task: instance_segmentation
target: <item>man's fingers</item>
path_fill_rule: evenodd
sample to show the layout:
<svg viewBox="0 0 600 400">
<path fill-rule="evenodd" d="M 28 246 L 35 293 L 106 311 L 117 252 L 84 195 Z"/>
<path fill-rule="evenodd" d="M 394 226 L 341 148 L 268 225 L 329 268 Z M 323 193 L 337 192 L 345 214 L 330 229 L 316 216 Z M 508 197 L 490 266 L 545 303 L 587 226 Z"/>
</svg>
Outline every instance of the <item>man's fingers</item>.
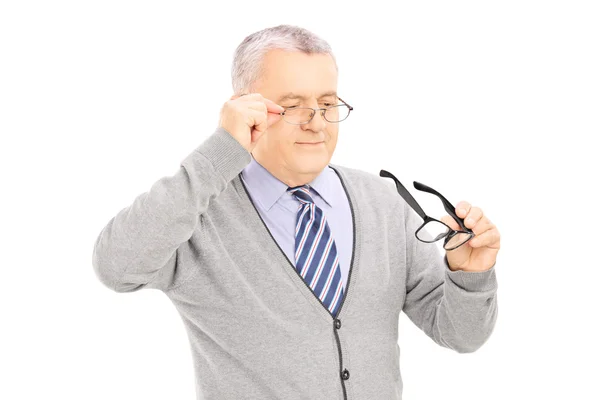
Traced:
<svg viewBox="0 0 600 400">
<path fill-rule="evenodd" d="M 460 230 L 460 227 L 454 219 L 450 216 L 446 214 L 440 218 L 440 221 L 451 227 L 452 229 L 456 230 Z"/>
<path fill-rule="evenodd" d="M 478 207 L 472 206 L 465 219 L 465 226 L 471 229 L 474 228 L 483 216 L 483 211 Z"/>
<path fill-rule="evenodd" d="M 282 116 L 278 114 L 270 113 L 268 113 L 267 118 L 267 123 L 268 127 L 269 127 L 280 120 L 281 120 Z"/>
<path fill-rule="evenodd" d="M 253 101 L 249 103 L 245 106 L 253 110 L 260 111 L 258 112 L 266 113 L 267 111 L 267 107 L 264 101 Z"/>
<path fill-rule="evenodd" d="M 479 234 L 488 230 L 494 227 L 494 225 L 488 218 L 484 216 L 476 223 L 476 225 L 470 228 L 475 234 Z"/>
<path fill-rule="evenodd" d="M 281 120 L 282 116 L 278 114 L 270 113 L 267 114 L 267 118 L 265 120 L 264 116 L 265 115 L 261 113 L 260 115 L 257 115 L 256 120 L 257 124 L 254 128 L 262 133 L 267 130 L 270 126 Z"/>
<path fill-rule="evenodd" d="M 284 111 L 285 109 L 271 100 L 266 98 L 263 99 L 267 107 L 268 112 L 270 113 L 274 113 L 278 114 Z"/>
<path fill-rule="evenodd" d="M 230 99 L 233 100 L 237 99 L 243 96 L 246 97 L 244 100 L 257 101 L 265 105 L 268 113 L 272 113 L 279 114 L 286 109 L 277 104 L 273 101 L 267 98 L 262 97 L 259 93 L 252 93 L 250 94 L 233 95 Z M 258 108 L 252 107 L 256 109 Z"/>
<path fill-rule="evenodd" d="M 476 247 L 487 246 L 495 248 L 499 248 L 500 236 L 499 231 L 494 227 L 480 234 L 475 236 L 470 242 L 471 247 Z"/>
<path fill-rule="evenodd" d="M 467 215 L 470 210 L 471 206 L 469 202 L 463 201 L 462 201 L 457 204 L 455 211 L 458 217 L 463 218 Z"/>
<path fill-rule="evenodd" d="M 251 110 L 251 118 L 253 118 L 252 137 L 253 141 L 257 140 L 266 130 L 268 127 L 268 116 L 265 115 L 264 111 Z"/>
<path fill-rule="evenodd" d="M 250 111 L 248 115 L 251 120 L 252 125 L 251 130 L 251 141 L 252 143 L 256 142 L 269 127 L 279 121 L 283 117 L 279 114 L 285 110 L 285 109 L 269 99 L 265 98 L 259 93 L 246 94 L 232 95 L 230 100 L 242 99 L 245 108 Z"/>
</svg>

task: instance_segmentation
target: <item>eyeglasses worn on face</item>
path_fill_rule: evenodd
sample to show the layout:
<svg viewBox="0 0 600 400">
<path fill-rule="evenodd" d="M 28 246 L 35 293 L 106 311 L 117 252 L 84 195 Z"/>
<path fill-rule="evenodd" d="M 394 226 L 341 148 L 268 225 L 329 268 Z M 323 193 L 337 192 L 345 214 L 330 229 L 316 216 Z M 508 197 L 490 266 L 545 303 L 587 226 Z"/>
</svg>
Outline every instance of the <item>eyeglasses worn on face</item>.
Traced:
<svg viewBox="0 0 600 400">
<path fill-rule="evenodd" d="M 475 235 L 471 229 L 467 228 L 464 224 L 464 220 L 456 215 L 454 206 L 445 197 L 435 190 L 417 181 L 413 181 L 413 185 L 417 190 L 430 193 L 436 195 L 442 202 L 445 209 L 448 213 L 457 223 L 461 227 L 458 231 L 453 229 L 446 224 L 436 219 L 426 215 L 420 206 L 413 197 L 396 177 L 388 171 L 381 169 L 379 176 L 392 178 L 395 182 L 398 192 L 404 199 L 417 213 L 425 222 L 416 230 L 415 235 L 418 240 L 427 243 L 432 243 L 444 238 L 444 250 L 454 250 L 472 239 Z M 434 234 L 431 236 L 427 231 L 423 229 L 425 227 Z"/>
<path fill-rule="evenodd" d="M 314 117 L 318 111 L 322 111 L 320 113 L 325 120 L 331 123 L 336 123 L 345 120 L 353 109 L 354 108 L 338 97 L 336 97 L 344 104 L 333 105 L 325 108 L 293 107 L 285 108 L 284 112 L 279 113 L 283 118 L 285 122 L 297 125 L 301 125 L 309 123 Z"/>
</svg>

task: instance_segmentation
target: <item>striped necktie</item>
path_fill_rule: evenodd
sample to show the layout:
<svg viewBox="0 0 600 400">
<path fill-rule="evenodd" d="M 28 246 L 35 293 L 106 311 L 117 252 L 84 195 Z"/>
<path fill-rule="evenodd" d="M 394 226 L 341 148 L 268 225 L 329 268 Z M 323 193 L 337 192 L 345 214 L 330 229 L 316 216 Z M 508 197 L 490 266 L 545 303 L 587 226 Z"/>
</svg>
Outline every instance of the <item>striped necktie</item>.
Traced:
<svg viewBox="0 0 600 400">
<path fill-rule="evenodd" d="M 295 232 L 295 258 L 297 271 L 325 307 L 335 316 L 343 298 L 343 288 L 336 245 L 323 212 L 314 202 L 310 194 L 308 185 L 301 186 L 288 189 L 301 203 L 297 213 Z"/>
</svg>

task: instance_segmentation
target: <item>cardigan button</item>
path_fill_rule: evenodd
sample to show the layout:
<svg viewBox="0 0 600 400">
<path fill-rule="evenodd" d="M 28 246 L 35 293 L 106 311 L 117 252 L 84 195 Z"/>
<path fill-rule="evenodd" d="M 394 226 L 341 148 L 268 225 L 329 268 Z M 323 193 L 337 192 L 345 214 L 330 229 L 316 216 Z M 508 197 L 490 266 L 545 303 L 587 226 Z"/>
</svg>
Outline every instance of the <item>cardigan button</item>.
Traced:
<svg viewBox="0 0 600 400">
<path fill-rule="evenodd" d="M 342 379 L 344 380 L 348 380 L 349 378 L 349 371 L 347 369 L 344 369 L 343 373 L 342 371 Z"/>
<path fill-rule="evenodd" d="M 337 319 L 335 319 L 335 327 L 338 329 L 342 328 L 341 327 L 341 320 Z"/>
</svg>

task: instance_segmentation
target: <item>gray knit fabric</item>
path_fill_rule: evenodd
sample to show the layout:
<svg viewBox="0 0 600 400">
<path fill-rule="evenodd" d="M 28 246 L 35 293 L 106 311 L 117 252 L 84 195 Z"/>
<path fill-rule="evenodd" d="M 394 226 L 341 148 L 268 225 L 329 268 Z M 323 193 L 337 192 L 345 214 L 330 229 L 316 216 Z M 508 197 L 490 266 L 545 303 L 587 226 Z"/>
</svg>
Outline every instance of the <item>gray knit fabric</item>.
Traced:
<svg viewBox="0 0 600 400">
<path fill-rule="evenodd" d="M 93 268 L 99 280 L 115 292 L 131 292 L 146 288 L 160 289 L 173 302 L 185 325 L 193 354 L 197 399 L 212 400 L 242 399 L 385 400 L 401 399 L 403 384 L 399 368 L 398 321 L 401 310 L 436 343 L 461 353 L 475 351 L 489 338 L 497 317 L 497 285 L 495 266 L 484 272 L 450 271 L 436 245 L 419 242 L 413 234 L 422 221 L 398 194 L 392 181 L 361 170 L 330 164 L 340 176 L 351 204 L 354 224 L 354 243 L 348 288 L 336 321 L 305 283 L 271 235 L 250 199 L 239 174 L 251 160 L 251 155 L 224 129 L 218 128 L 184 159 L 175 173 L 160 179 L 108 222 L 99 235 L 93 248 Z"/>
</svg>

